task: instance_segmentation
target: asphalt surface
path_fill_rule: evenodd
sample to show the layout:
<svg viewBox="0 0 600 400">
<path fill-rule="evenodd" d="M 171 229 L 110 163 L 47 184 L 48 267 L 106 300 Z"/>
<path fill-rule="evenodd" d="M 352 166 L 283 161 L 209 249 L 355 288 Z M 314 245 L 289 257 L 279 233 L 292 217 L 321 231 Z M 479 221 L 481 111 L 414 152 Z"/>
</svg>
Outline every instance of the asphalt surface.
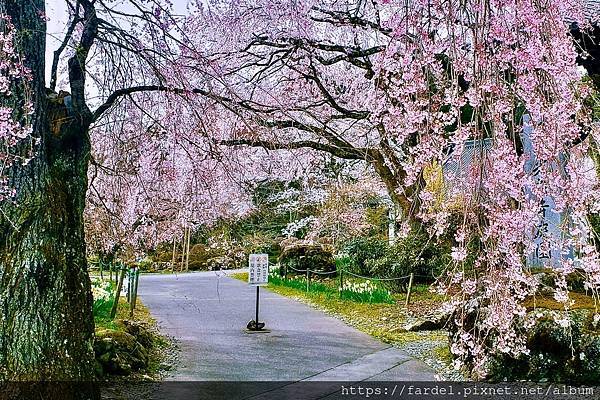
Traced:
<svg viewBox="0 0 600 400">
<path fill-rule="evenodd" d="M 267 384 L 270 394 L 295 387 L 289 382 L 308 381 L 337 381 L 358 382 L 363 381 L 434 380 L 434 372 L 422 362 L 414 359 L 404 352 L 381 342 L 311 307 L 261 288 L 259 318 L 271 333 L 245 333 L 246 324 L 255 316 L 256 289 L 243 282 L 212 272 L 173 275 L 144 275 L 140 277 L 139 296 L 158 322 L 162 332 L 177 339 L 180 348 L 179 365 L 167 381 L 224 381 L 228 382 L 253 381 L 280 381 Z M 229 393 L 222 396 L 196 397 L 182 396 L 177 398 L 246 398 Z M 249 392 L 238 384 L 234 391 Z M 181 391 L 191 386 L 179 385 Z M 257 391 L 258 385 L 250 386 Z M 280 394 L 279 398 L 289 398 Z"/>
</svg>

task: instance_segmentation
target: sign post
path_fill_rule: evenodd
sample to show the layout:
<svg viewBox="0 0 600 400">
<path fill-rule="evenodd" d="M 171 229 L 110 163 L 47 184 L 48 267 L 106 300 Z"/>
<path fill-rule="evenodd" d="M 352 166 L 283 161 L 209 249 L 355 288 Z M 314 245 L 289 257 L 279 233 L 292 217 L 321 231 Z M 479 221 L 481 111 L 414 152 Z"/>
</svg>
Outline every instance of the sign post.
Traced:
<svg viewBox="0 0 600 400">
<path fill-rule="evenodd" d="M 250 254 L 249 261 L 248 284 L 251 286 L 256 286 L 256 302 L 255 319 L 249 322 L 247 326 L 248 332 L 268 332 L 268 330 L 264 329 L 265 323 L 259 323 L 259 308 L 260 286 L 264 286 L 268 284 L 269 269 L 268 260 L 268 254 Z"/>
</svg>

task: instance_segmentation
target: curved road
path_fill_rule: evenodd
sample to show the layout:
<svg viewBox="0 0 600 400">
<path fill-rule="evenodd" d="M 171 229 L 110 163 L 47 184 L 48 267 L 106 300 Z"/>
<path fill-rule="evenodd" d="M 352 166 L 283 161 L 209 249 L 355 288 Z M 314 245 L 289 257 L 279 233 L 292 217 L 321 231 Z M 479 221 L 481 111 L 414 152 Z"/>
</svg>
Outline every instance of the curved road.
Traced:
<svg viewBox="0 0 600 400">
<path fill-rule="evenodd" d="M 311 307 L 261 288 L 260 320 L 265 321 L 271 333 L 249 334 L 244 331 L 247 322 L 254 317 L 256 289 L 243 282 L 212 272 L 202 272 L 176 275 L 144 275 L 140 278 L 139 295 L 158 322 L 162 332 L 177 339 L 180 345 L 180 365 L 169 379 L 175 381 L 345 381 L 350 382 L 404 380 L 435 380 L 433 371 L 422 362 L 345 324 L 341 321 Z M 280 394 L 272 398 L 285 398 Z M 236 398 L 230 395 L 222 398 Z"/>
</svg>

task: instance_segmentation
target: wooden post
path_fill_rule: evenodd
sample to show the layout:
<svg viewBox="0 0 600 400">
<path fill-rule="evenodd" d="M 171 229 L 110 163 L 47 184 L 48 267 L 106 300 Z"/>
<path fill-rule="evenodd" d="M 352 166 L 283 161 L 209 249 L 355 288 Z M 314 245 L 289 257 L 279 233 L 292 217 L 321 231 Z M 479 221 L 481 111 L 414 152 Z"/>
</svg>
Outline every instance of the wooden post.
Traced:
<svg viewBox="0 0 600 400">
<path fill-rule="evenodd" d="M 135 277 L 135 281 L 134 288 L 135 286 L 134 293 L 134 298 L 133 300 L 134 310 L 137 303 L 137 295 L 139 283 L 139 277 L 141 273 L 141 269 L 139 268 L 136 269 Z"/>
<path fill-rule="evenodd" d="M 127 269 L 126 267 L 127 271 L 127 302 L 129 305 L 129 294 L 131 291 L 131 272 L 128 267 Z"/>
<path fill-rule="evenodd" d="M 133 289 L 131 301 L 130 312 L 130 317 L 133 317 L 133 314 L 136 306 L 137 296 L 137 292 L 139 280 L 140 271 L 139 268 L 135 268 L 134 271 L 132 282 L 133 282 Z"/>
<path fill-rule="evenodd" d="M 190 270 L 189 269 L 189 261 L 190 249 L 191 231 L 191 227 L 189 227 L 188 230 L 187 242 L 186 261 L 186 271 Z"/>
<path fill-rule="evenodd" d="M 174 272 L 174 268 L 176 259 L 176 239 L 174 236 L 173 241 L 173 248 L 171 266 L 171 270 L 172 274 Z"/>
<path fill-rule="evenodd" d="M 410 275 L 408 288 L 407 292 L 406 303 L 405 305 L 407 308 L 410 302 L 411 291 L 413 282 L 414 275 L 412 272 Z"/>
<path fill-rule="evenodd" d="M 131 308 L 131 305 L 133 298 L 135 279 L 135 267 L 130 267 L 129 270 L 129 291 L 128 300 Z"/>
<path fill-rule="evenodd" d="M 309 292 L 310 280 L 310 271 L 307 267 L 306 274 L 306 291 Z"/>
<path fill-rule="evenodd" d="M 130 267 L 128 275 L 129 288 L 128 293 L 128 298 L 129 310 L 130 310 L 129 314 L 131 317 L 132 313 L 132 303 L 133 299 L 134 281 L 133 276 L 134 278 L 134 269 Z"/>
<path fill-rule="evenodd" d="M 339 271 L 339 288 L 340 288 L 339 293 L 340 299 L 342 296 L 342 291 L 344 290 L 344 286 L 343 275 L 344 271 L 345 270 L 341 269 Z"/>
<path fill-rule="evenodd" d="M 126 270 L 122 267 L 120 277 L 117 286 L 117 290 L 115 295 L 115 299 L 112 307 L 110 317 L 111 315 L 111 319 L 114 319 L 116 315 L 119 300 L 123 282 L 125 275 Z"/>
<path fill-rule="evenodd" d="M 183 270 L 185 259 L 185 251 L 187 235 L 187 228 L 184 228 L 184 234 L 182 244 L 182 254 L 180 268 L 180 272 L 184 271 Z"/>
</svg>

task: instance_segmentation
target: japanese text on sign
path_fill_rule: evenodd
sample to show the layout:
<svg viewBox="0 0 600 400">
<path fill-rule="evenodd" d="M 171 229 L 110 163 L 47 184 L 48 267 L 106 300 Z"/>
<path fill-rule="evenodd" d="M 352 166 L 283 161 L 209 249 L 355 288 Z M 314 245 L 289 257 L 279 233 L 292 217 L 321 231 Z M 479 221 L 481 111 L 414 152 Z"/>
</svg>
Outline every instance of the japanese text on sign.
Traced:
<svg viewBox="0 0 600 400">
<path fill-rule="evenodd" d="M 268 282 L 268 254 L 250 254 L 249 259 L 249 266 L 248 283 L 251 285 L 266 285 Z"/>
</svg>

